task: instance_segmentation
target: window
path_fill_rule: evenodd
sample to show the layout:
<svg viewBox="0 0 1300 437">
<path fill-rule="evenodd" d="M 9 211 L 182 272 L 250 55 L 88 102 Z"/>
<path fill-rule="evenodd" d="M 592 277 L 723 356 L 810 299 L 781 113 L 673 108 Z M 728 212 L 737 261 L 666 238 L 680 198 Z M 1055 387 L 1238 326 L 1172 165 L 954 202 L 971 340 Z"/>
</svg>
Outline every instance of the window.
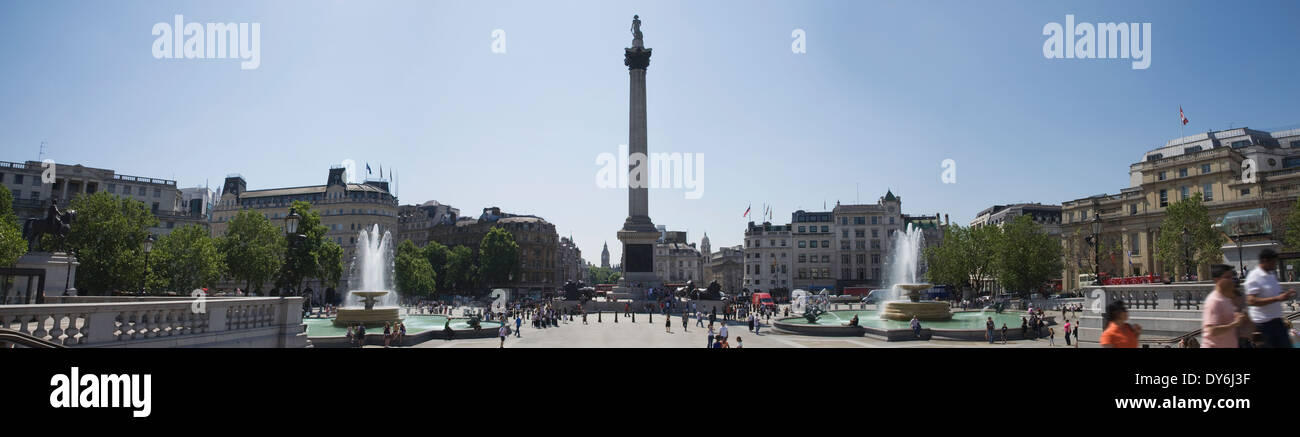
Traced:
<svg viewBox="0 0 1300 437">
<path fill-rule="evenodd" d="M 1163 154 L 1159 153 L 1155 153 L 1157 154 L 1152 154 L 1147 156 L 1146 160 L 1149 162 L 1156 161 L 1163 158 Z"/>
<path fill-rule="evenodd" d="M 864 225 L 865 223 L 865 218 L 863 217 L 854 217 L 854 224 L 857 225 Z M 1292 146 L 1295 147 L 1300 147 L 1300 146 Z"/>
<path fill-rule="evenodd" d="M 114 184 L 108 184 L 107 187 L 107 191 L 110 193 L 116 193 L 116 185 Z"/>
<path fill-rule="evenodd" d="M 1164 207 L 1168 206 L 1167 190 L 1162 189 L 1159 193 L 1159 201 L 1160 207 Z"/>
<path fill-rule="evenodd" d="M 800 254 L 798 258 L 798 262 L 801 263 L 806 263 L 807 261 L 807 256 L 804 254 Z"/>
<path fill-rule="evenodd" d="M 848 223 L 848 218 L 846 217 L 841 217 L 840 224 L 843 225 L 847 225 Z"/>
<path fill-rule="evenodd" d="M 1129 205 L 1130 209 L 1130 215 L 1136 215 L 1138 212 L 1138 205 L 1135 203 Z"/>
<path fill-rule="evenodd" d="M 24 175 L 20 174 L 15 174 L 14 177 L 14 184 L 18 184 L 19 185 L 23 184 L 24 179 Z"/>
<path fill-rule="evenodd" d="M 872 216 L 871 219 L 871 223 L 872 225 L 876 225 L 879 224 L 878 221 L 879 216 Z"/>
<path fill-rule="evenodd" d="M 1231 143 L 1231 147 L 1234 148 L 1238 148 L 1245 147 L 1251 145 L 1251 141 L 1249 140 L 1238 140 L 1240 141 L 1235 141 Z"/>
<path fill-rule="evenodd" d="M 857 240 L 859 241 L 855 241 L 855 248 L 859 250 L 865 250 L 865 241 L 863 240 Z"/>
<path fill-rule="evenodd" d="M 1290 143 L 1290 147 L 1293 148 L 1300 148 L 1300 140 L 1296 140 L 1298 141 L 1291 141 Z"/>
<path fill-rule="evenodd" d="M 1182 168 L 1180 169 L 1179 170 L 1179 178 L 1183 178 L 1188 176 L 1188 169 L 1186 168 Z"/>
<path fill-rule="evenodd" d="M 1210 201 L 1214 200 L 1212 188 L 1212 183 L 1206 183 L 1202 185 L 1203 200 Z"/>
<path fill-rule="evenodd" d="M 160 197 L 161 193 L 161 189 L 159 188 L 155 188 L 154 190 L 153 197 L 157 198 Z"/>
<path fill-rule="evenodd" d="M 1190 154 L 1199 152 L 1203 149 L 1202 148 L 1201 146 L 1194 146 L 1190 147 L 1185 147 L 1183 153 L 1186 154 Z"/>
<path fill-rule="evenodd" d="M 829 233 L 829 227 L 827 226 L 821 226 L 821 232 L 824 233 Z"/>
<path fill-rule="evenodd" d="M 1157 180 L 1160 181 L 1166 180 L 1166 172 L 1162 171 L 1161 171 L 1157 173 Z"/>
<path fill-rule="evenodd" d="M 872 254 L 871 258 L 872 262 L 872 264 L 880 264 L 880 254 Z"/>
<path fill-rule="evenodd" d="M 855 258 L 856 264 L 865 264 L 865 255 L 861 254 L 857 254 Z"/>
<path fill-rule="evenodd" d="M 804 226 L 799 226 L 798 228 L 798 232 L 802 233 L 806 232 L 806 227 Z"/>
<path fill-rule="evenodd" d="M 1181 186 L 1180 189 L 1181 199 L 1186 199 L 1190 197 L 1189 192 L 1189 187 L 1187 186 Z"/>
<path fill-rule="evenodd" d="M 146 188 L 142 186 L 138 187 L 136 188 L 138 188 L 137 193 L 140 196 L 145 196 L 146 194 Z"/>
<path fill-rule="evenodd" d="M 1290 168 L 1300 166 L 1300 157 L 1289 157 L 1283 159 L 1283 168 Z"/>
<path fill-rule="evenodd" d="M 842 238 L 849 238 L 849 230 L 847 229 L 843 229 L 841 233 Z"/>
<path fill-rule="evenodd" d="M 889 217 L 889 224 L 891 225 L 895 224 L 895 217 L 891 217 L 893 216 Z"/>
<path fill-rule="evenodd" d="M 872 229 L 872 238 L 878 238 L 879 236 L 879 230 L 877 229 Z"/>
<path fill-rule="evenodd" d="M 816 240 L 809 240 L 809 247 L 812 248 L 817 248 L 818 246 L 818 241 Z"/>
<path fill-rule="evenodd" d="M 1243 188 L 1245 189 L 1241 189 L 1240 192 L 1241 196 L 1247 196 L 1251 194 L 1251 192 L 1250 188 Z"/>
<path fill-rule="evenodd" d="M 848 250 L 850 247 L 850 242 L 847 240 L 842 240 L 841 242 L 840 249 L 843 250 Z"/>
<path fill-rule="evenodd" d="M 1201 173 L 1203 174 L 1207 174 L 1211 172 L 1211 164 L 1203 164 L 1201 167 Z"/>
<path fill-rule="evenodd" d="M 798 243 L 798 247 L 801 248 L 806 248 L 807 246 L 807 245 L 805 240 L 800 240 Z"/>
</svg>

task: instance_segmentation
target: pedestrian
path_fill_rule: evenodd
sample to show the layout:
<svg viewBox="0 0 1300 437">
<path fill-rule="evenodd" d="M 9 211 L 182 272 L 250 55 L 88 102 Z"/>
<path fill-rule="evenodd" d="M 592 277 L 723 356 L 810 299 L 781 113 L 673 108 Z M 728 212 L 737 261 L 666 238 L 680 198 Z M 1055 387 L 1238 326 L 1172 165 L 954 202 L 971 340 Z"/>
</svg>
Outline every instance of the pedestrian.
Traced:
<svg viewBox="0 0 1300 437">
<path fill-rule="evenodd" d="M 504 348 L 504 342 L 506 338 L 509 334 L 509 329 L 507 325 L 503 324 L 498 331 L 500 342 L 499 348 Z"/>
<path fill-rule="evenodd" d="M 1140 324 L 1128 324 L 1128 313 L 1123 300 L 1118 300 L 1108 305 L 1106 309 L 1106 316 L 1107 326 L 1100 338 L 1100 344 L 1106 348 L 1137 348 L 1142 329 Z"/>
<path fill-rule="evenodd" d="M 917 316 L 913 314 L 913 317 L 910 323 L 912 329 L 915 337 L 917 338 L 921 338 L 921 324 Z"/>
<path fill-rule="evenodd" d="M 743 348 L 743 345 L 742 338 L 739 336 L 736 338 L 737 342 L 736 348 L 739 349 L 739 348 Z"/>
<path fill-rule="evenodd" d="M 1049 327 L 1048 326 L 1049 338 L 1049 347 L 1054 346 L 1054 338 L 1055 332 L 1053 328 Z"/>
<path fill-rule="evenodd" d="M 993 344 L 995 341 L 994 334 L 995 324 L 992 317 L 988 317 L 986 323 L 986 338 L 989 344 Z"/>
<path fill-rule="evenodd" d="M 1230 266 L 1221 264 L 1211 265 L 1211 276 L 1215 282 L 1215 288 L 1206 298 L 1202 318 L 1202 331 L 1200 347 L 1205 348 L 1236 348 L 1240 346 L 1238 338 L 1239 326 L 1251 322 L 1247 316 L 1239 311 L 1235 301 L 1240 296 L 1237 287 L 1237 276 L 1234 269 Z"/>
<path fill-rule="evenodd" d="M 1071 346 L 1070 333 L 1071 335 L 1071 322 L 1067 321 L 1064 325 L 1064 334 L 1065 332 L 1064 339 L 1067 346 Z"/>
<path fill-rule="evenodd" d="M 711 347 L 714 341 L 715 337 L 715 333 L 711 325 L 710 325 L 708 329 L 708 340 L 706 343 L 706 348 Z"/>
<path fill-rule="evenodd" d="M 515 331 L 514 333 L 517 339 L 521 336 L 522 317 L 518 314 L 516 314 L 515 323 Z"/>
<path fill-rule="evenodd" d="M 1282 301 L 1291 299 L 1297 294 L 1293 289 L 1283 292 L 1275 272 L 1278 258 L 1277 253 L 1270 249 L 1262 249 L 1257 266 L 1248 273 L 1245 283 L 1246 299 L 1250 320 L 1254 323 L 1263 341 L 1261 346 L 1268 348 L 1293 348 L 1283 316 Z"/>
<path fill-rule="evenodd" d="M 1007 341 L 1007 325 L 1003 322 L 1001 329 L 1001 336 L 1002 344 L 1006 345 Z"/>
<path fill-rule="evenodd" d="M 671 317 L 665 317 L 665 328 L 667 333 L 671 333 Z"/>
<path fill-rule="evenodd" d="M 689 314 L 684 307 L 681 314 L 681 320 L 683 328 L 683 333 L 687 333 L 688 324 L 689 318 Z"/>
</svg>

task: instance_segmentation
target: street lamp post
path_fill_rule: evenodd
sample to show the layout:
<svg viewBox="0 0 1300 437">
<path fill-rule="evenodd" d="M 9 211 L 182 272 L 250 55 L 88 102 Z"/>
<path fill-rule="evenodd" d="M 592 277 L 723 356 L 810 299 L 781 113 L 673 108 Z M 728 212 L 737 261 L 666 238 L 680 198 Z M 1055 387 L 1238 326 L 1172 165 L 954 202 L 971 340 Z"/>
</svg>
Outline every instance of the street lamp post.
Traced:
<svg viewBox="0 0 1300 437">
<path fill-rule="evenodd" d="M 1100 274 L 1100 244 L 1099 235 L 1101 231 L 1102 222 L 1099 213 L 1095 213 L 1094 218 L 1091 223 L 1092 237 L 1094 249 L 1094 285 L 1101 285 Z"/>
<path fill-rule="evenodd" d="M 1181 233 L 1181 237 L 1184 248 L 1185 256 L 1185 275 L 1188 281 L 1191 281 L 1193 265 L 1190 252 L 1191 235 L 1188 229 L 1184 227 Z"/>
<path fill-rule="evenodd" d="M 300 222 L 301 217 L 297 212 L 291 209 L 289 213 L 284 220 L 287 243 L 290 250 L 294 247 L 299 235 L 297 235 L 299 220 Z M 287 249 L 285 259 L 286 268 L 289 268 L 290 258 L 290 251 Z"/>
<path fill-rule="evenodd" d="M 143 295 L 147 292 L 146 285 L 147 277 L 150 271 L 149 262 L 149 257 L 155 240 L 153 234 L 148 234 L 143 243 L 143 247 L 145 254 L 145 264 L 144 275 L 142 275 L 140 290 L 140 294 Z"/>
</svg>

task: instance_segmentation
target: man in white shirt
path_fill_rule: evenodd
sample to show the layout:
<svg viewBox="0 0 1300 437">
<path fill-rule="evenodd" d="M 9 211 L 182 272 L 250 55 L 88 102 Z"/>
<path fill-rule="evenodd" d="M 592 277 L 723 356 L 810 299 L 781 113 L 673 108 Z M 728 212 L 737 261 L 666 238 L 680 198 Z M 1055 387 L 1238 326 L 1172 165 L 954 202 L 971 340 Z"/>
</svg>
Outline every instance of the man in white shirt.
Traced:
<svg viewBox="0 0 1300 437">
<path fill-rule="evenodd" d="M 1292 346 L 1283 318 L 1281 302 L 1293 298 L 1296 293 L 1292 291 L 1283 292 L 1275 273 L 1277 265 L 1277 253 L 1270 249 L 1265 249 L 1260 252 L 1258 266 L 1247 275 L 1245 286 L 1249 317 L 1255 324 L 1262 337 L 1264 343 L 1263 347 L 1274 348 L 1291 348 Z"/>
<path fill-rule="evenodd" d="M 720 328 L 719 332 L 718 337 L 725 339 L 729 338 L 729 331 L 727 326 L 724 322 Z"/>
</svg>

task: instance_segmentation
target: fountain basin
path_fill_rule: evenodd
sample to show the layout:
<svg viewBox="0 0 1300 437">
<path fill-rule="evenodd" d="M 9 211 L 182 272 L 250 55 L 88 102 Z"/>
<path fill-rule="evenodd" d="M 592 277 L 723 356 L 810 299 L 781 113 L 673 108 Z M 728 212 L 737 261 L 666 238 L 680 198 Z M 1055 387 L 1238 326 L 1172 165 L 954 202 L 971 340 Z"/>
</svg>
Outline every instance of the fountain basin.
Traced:
<svg viewBox="0 0 1300 437">
<path fill-rule="evenodd" d="M 865 336 L 890 341 L 916 340 L 915 336 L 910 327 L 910 320 L 894 320 L 882 318 L 877 310 L 833 310 L 815 322 L 808 322 L 803 316 L 783 318 L 774 321 L 774 328 L 790 333 L 813 336 Z M 951 319 L 931 322 L 922 322 L 922 338 L 967 341 L 985 341 L 985 325 L 987 318 L 992 317 L 999 336 L 1002 324 L 1008 325 L 1008 340 L 1022 339 L 1020 327 L 1021 319 L 1027 315 L 1024 311 L 1006 311 L 1002 313 L 973 311 L 960 311 L 952 314 Z M 859 317 L 859 327 L 845 326 L 855 315 Z M 1048 325 L 1055 325 L 1054 317 L 1048 316 Z"/>
<path fill-rule="evenodd" d="M 880 316 L 885 319 L 899 321 L 910 321 L 914 316 L 921 321 L 939 321 L 950 320 L 953 316 L 948 303 L 931 301 L 890 301 L 884 303 Z"/>
<path fill-rule="evenodd" d="M 410 314 L 401 321 L 407 326 L 407 341 L 403 344 L 412 345 L 435 339 L 447 338 L 444 328 L 449 321 L 456 339 L 481 338 L 496 337 L 500 322 L 481 321 L 481 329 L 476 330 L 469 326 L 467 318 L 441 315 L 422 315 Z M 350 339 L 346 337 L 347 326 L 336 326 L 329 318 L 308 318 L 303 321 L 306 326 L 306 334 L 315 348 L 344 348 L 353 346 Z M 383 328 L 381 324 L 378 328 L 367 328 L 367 337 L 368 344 L 383 344 Z"/>
<path fill-rule="evenodd" d="M 396 323 L 402 320 L 397 307 L 376 307 L 371 309 L 357 308 L 338 308 L 336 317 L 333 321 L 334 326 L 347 328 L 347 326 L 357 324 L 364 324 L 368 329 L 375 328 L 381 328 L 387 323 Z"/>
</svg>

